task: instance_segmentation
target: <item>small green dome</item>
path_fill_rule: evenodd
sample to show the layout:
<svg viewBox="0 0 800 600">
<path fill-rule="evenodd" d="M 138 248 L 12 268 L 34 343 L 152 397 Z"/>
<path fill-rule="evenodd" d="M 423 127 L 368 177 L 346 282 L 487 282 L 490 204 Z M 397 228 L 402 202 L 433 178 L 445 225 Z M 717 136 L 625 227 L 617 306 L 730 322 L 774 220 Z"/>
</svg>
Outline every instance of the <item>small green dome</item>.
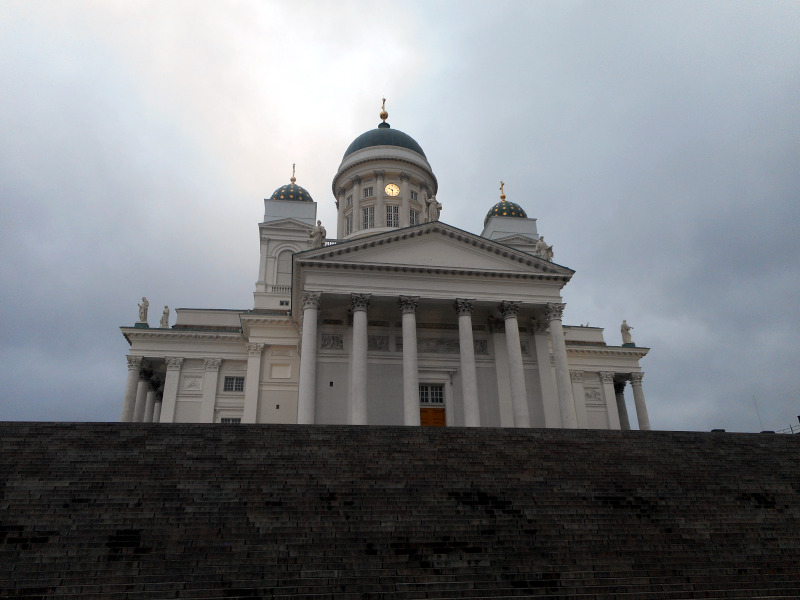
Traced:
<svg viewBox="0 0 800 600">
<path fill-rule="evenodd" d="M 487 214 L 483 224 L 485 225 L 491 217 L 496 216 L 506 217 L 527 218 L 527 214 L 518 204 L 504 200 L 502 200 L 494 205 Z"/>
<path fill-rule="evenodd" d="M 426 158 L 425 154 L 421 147 L 413 138 L 401 131 L 391 128 L 388 123 L 384 123 L 378 124 L 378 128 L 366 132 L 357 137 L 348 147 L 343 156 L 343 160 L 356 151 L 375 146 L 393 146 L 405 148 L 417 153 Z"/>
<path fill-rule="evenodd" d="M 277 189 L 272 195 L 270 199 L 273 200 L 287 201 L 306 202 L 311 202 L 313 201 L 309 193 L 303 188 L 292 182 Z"/>
</svg>

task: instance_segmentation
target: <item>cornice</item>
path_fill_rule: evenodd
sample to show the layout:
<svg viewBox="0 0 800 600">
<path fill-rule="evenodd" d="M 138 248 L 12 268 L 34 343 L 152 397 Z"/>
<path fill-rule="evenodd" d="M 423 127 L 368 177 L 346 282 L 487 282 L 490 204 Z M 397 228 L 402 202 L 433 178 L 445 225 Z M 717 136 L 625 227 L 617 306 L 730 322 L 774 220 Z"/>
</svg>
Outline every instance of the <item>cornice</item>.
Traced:
<svg viewBox="0 0 800 600">
<path fill-rule="evenodd" d="M 169 329 L 165 330 L 136 328 L 128 327 L 120 327 L 124 337 L 130 343 L 134 340 L 148 340 L 157 339 L 164 340 L 168 339 L 173 340 L 221 340 L 242 341 L 244 337 L 241 331 L 231 332 L 193 330 L 179 330 Z"/>
<path fill-rule="evenodd" d="M 288 325 L 292 323 L 291 317 L 288 313 L 284 315 L 269 315 L 247 314 L 241 314 L 241 322 L 249 324 L 279 325 L 281 324 Z"/>
<path fill-rule="evenodd" d="M 611 346 L 598 347 L 572 346 L 567 342 L 566 349 L 568 355 L 581 356 L 610 356 L 634 358 L 642 358 L 646 356 L 650 349 L 637 347 L 635 348 L 626 348 Z"/>
</svg>

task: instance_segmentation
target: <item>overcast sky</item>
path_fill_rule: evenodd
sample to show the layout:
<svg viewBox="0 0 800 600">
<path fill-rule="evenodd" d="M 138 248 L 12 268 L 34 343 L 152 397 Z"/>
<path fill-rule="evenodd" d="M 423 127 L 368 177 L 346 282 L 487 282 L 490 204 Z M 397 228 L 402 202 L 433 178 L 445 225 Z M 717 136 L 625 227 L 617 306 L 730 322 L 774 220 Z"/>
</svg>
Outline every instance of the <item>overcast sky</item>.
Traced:
<svg viewBox="0 0 800 600">
<path fill-rule="evenodd" d="M 215 0 L 103 2 L 3 0 L 0 14 L 0 420 L 118 420 L 125 383 L 127 343 L 117 328 L 134 324 L 141 295 L 149 297 L 154 326 L 163 307 L 251 308 L 259 257 L 258 224 L 263 215 L 263 199 L 287 181 L 296 162 L 298 181 L 319 204 L 319 216 L 332 235 L 336 223 L 331 181 L 348 143 L 377 124 L 381 97 L 386 95 L 390 124 L 422 144 L 438 180 L 443 222 L 480 234 L 485 213 L 498 199 L 501 178 L 508 198 L 522 206 L 554 249 L 556 262 L 577 271 L 564 290 L 565 323 L 604 327 L 608 344 L 620 344 L 619 323 L 627 318 L 636 344 L 653 348 L 642 364 L 651 424 L 658 429 L 761 431 L 796 425 L 800 407 L 800 2 L 227 2 Z"/>
</svg>

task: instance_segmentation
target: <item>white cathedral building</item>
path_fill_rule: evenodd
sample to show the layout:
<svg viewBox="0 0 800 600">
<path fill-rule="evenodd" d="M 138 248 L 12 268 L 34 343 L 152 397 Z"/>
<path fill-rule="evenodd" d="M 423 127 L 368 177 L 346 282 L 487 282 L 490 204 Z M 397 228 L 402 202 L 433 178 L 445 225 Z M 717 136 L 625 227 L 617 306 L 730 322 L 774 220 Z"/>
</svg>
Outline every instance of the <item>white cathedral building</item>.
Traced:
<svg viewBox="0 0 800 600">
<path fill-rule="evenodd" d="M 264 218 L 259 225 L 260 259 L 252 310 L 177 309 L 177 321 L 171 328 L 165 315 L 159 327 L 149 327 L 145 299 L 137 324 L 120 328 L 130 347 L 121 421 L 155 422 L 344 424 L 631 429 L 623 392 L 630 381 L 639 429 L 649 429 L 640 362 L 649 349 L 635 346 L 623 325 L 623 345 L 607 345 L 601 328 L 562 325 L 562 290 L 575 272 L 552 261 L 552 252 L 537 231 L 536 221 L 504 196 L 489 210 L 480 236 L 439 221 L 438 182 L 421 146 L 410 136 L 389 126 L 384 109 L 378 127 L 357 137 L 347 149 L 331 184 L 337 207 L 336 240 L 326 239 L 316 219 L 317 203 L 293 178 L 264 201 Z"/>
</svg>

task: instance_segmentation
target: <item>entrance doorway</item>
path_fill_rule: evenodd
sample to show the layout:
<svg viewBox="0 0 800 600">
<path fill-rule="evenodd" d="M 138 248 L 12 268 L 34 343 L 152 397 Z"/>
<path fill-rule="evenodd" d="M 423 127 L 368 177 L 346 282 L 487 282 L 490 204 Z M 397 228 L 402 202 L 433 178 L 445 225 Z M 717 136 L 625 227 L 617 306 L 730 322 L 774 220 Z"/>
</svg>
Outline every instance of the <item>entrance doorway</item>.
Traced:
<svg viewBox="0 0 800 600">
<path fill-rule="evenodd" d="M 444 385 L 440 384 L 419 384 L 420 411 L 420 424 L 423 426 L 444 427 L 446 424 L 446 416 L 444 402 Z"/>
</svg>

